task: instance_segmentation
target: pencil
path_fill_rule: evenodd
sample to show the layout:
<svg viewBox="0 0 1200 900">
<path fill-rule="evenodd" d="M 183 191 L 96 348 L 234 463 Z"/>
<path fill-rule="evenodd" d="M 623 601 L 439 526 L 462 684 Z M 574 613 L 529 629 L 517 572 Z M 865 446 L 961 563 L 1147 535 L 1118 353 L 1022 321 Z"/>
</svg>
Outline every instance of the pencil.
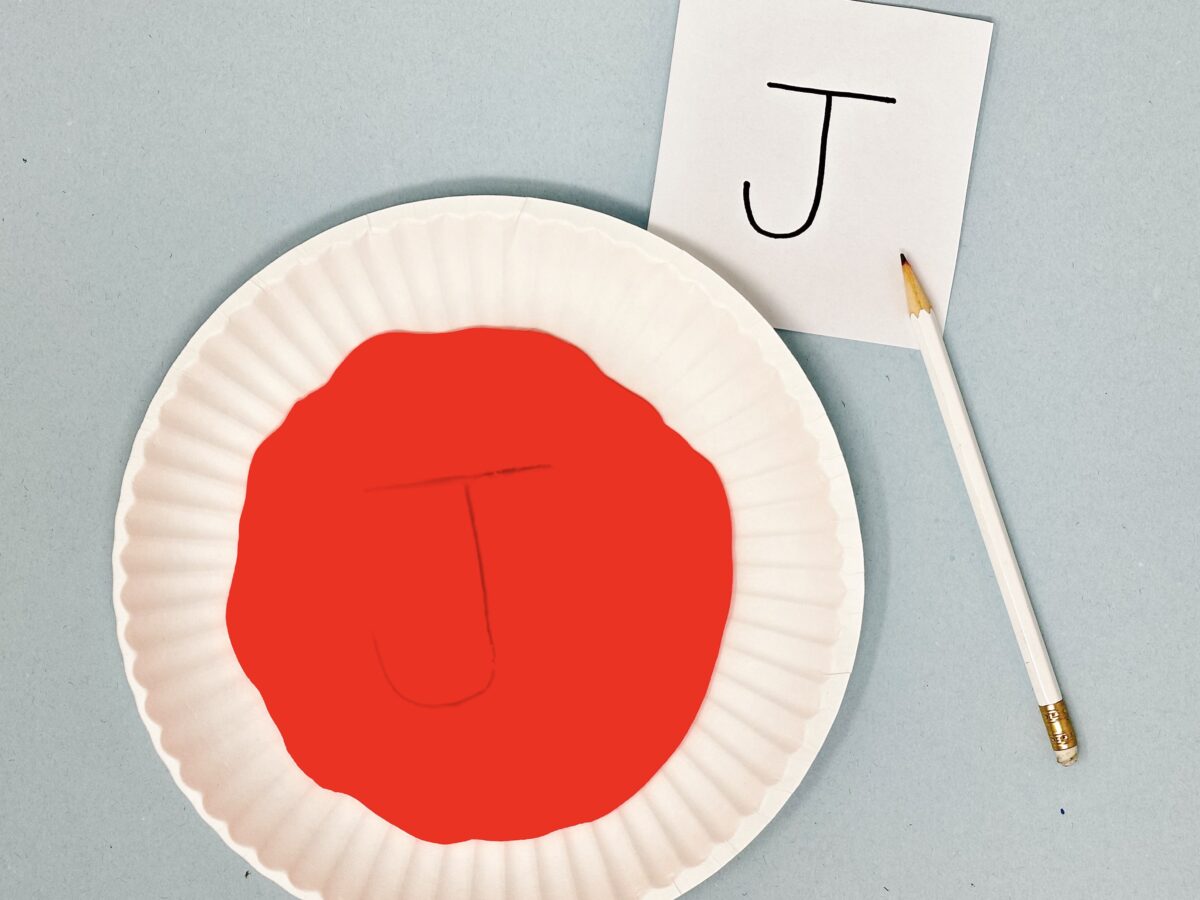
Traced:
<svg viewBox="0 0 1200 900">
<path fill-rule="evenodd" d="M 994 493 L 933 309 L 905 256 L 901 254 L 901 263 L 910 319 L 963 480 L 1040 708 L 1043 722 L 1058 762 L 1065 766 L 1073 765 L 1078 755 L 1076 736 Z"/>
</svg>

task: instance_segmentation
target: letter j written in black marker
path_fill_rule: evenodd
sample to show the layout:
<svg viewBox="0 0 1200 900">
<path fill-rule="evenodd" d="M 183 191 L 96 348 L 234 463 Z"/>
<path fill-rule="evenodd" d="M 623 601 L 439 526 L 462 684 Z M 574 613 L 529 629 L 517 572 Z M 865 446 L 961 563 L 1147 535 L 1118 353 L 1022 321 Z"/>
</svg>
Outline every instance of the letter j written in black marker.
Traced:
<svg viewBox="0 0 1200 900">
<path fill-rule="evenodd" d="M 824 115 L 820 143 L 815 191 L 807 219 L 797 228 L 788 232 L 773 232 L 763 228 L 756 220 L 751 207 L 750 194 L 750 181 L 743 182 L 743 202 L 748 222 L 757 233 L 770 238 L 785 239 L 797 237 L 809 229 L 815 221 L 822 199 L 827 159 L 827 147 L 834 98 L 863 100 L 889 104 L 896 104 L 896 98 L 867 94 L 809 88 L 774 82 L 769 82 L 766 87 L 781 90 L 825 96 Z"/>
</svg>

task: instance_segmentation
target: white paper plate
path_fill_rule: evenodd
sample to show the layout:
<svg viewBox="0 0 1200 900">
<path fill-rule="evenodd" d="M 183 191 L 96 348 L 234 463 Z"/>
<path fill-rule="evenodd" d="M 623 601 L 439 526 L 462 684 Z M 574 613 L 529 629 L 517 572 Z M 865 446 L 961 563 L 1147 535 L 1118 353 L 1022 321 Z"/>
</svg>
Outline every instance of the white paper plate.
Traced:
<svg viewBox="0 0 1200 900">
<path fill-rule="evenodd" d="M 332 228 L 280 257 L 226 300 L 193 337 L 165 377 L 136 436 L 117 508 L 114 548 L 114 604 L 128 679 L 156 748 L 182 790 L 209 824 L 254 867 L 300 898 L 665 898 L 678 896 L 716 871 L 759 833 L 797 787 L 830 729 L 852 668 L 860 627 L 864 585 L 859 524 L 844 461 L 822 406 L 797 363 L 775 333 L 741 296 L 695 259 L 641 229 L 584 209 L 533 199 L 464 196 L 393 207 Z M 293 763 L 261 697 L 238 665 L 225 627 L 225 613 L 249 464 L 259 443 L 279 425 L 295 401 L 325 382 L 349 351 L 373 334 L 389 330 L 446 331 L 475 325 L 523 327 L 548 331 L 584 349 L 607 374 L 650 401 L 670 425 L 713 463 L 724 482 L 733 516 L 735 584 L 730 616 L 708 694 L 684 742 L 645 787 L 617 810 L 596 821 L 524 841 L 435 844 L 415 839 L 347 796 L 320 788 Z"/>
</svg>

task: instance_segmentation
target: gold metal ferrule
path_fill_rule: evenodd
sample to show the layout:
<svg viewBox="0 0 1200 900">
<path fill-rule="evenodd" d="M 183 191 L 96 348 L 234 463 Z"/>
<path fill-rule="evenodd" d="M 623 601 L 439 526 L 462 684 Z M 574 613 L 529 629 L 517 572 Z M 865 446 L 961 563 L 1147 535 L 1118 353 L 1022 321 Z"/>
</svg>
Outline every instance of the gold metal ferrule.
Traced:
<svg viewBox="0 0 1200 900">
<path fill-rule="evenodd" d="M 1076 735 L 1066 705 L 1062 699 L 1053 704 L 1040 706 L 1043 721 L 1053 749 L 1057 751 L 1070 749 L 1077 746 Z"/>
</svg>

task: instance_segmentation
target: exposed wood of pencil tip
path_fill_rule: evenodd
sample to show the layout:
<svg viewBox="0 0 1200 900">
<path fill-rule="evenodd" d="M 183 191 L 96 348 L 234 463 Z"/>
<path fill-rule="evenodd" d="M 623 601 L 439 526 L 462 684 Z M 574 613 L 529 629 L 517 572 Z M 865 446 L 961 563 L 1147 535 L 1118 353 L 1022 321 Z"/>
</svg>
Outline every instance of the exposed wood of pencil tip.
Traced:
<svg viewBox="0 0 1200 900">
<path fill-rule="evenodd" d="M 905 255 L 901 252 L 900 257 L 909 312 L 911 316 L 916 316 L 922 311 L 932 311 L 932 307 L 919 283 L 913 270 Z"/>
</svg>

